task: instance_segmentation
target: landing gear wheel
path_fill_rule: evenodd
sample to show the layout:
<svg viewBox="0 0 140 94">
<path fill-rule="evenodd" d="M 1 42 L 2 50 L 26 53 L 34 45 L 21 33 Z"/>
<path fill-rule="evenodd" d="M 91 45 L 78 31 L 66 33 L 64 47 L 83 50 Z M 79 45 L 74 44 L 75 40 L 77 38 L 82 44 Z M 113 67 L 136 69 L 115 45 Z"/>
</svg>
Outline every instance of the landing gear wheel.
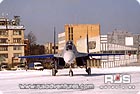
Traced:
<svg viewBox="0 0 140 94">
<path fill-rule="evenodd" d="M 52 76 L 56 76 L 56 74 L 58 71 L 57 70 L 53 68 L 52 71 Z"/>
<path fill-rule="evenodd" d="M 87 75 L 91 75 L 91 68 L 87 68 L 89 69 L 86 69 L 86 72 L 89 74 Z"/>
<path fill-rule="evenodd" d="M 73 76 L 73 71 L 71 69 L 69 72 L 69 76 Z"/>
</svg>

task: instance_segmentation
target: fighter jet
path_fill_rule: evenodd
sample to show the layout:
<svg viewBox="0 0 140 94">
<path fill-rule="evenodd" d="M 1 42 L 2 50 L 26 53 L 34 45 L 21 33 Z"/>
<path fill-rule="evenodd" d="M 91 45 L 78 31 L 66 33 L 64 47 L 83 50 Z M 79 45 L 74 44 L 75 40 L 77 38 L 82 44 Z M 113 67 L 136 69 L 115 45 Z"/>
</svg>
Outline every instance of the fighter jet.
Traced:
<svg viewBox="0 0 140 94">
<path fill-rule="evenodd" d="M 53 66 L 52 71 L 52 75 L 55 76 L 56 76 L 57 71 L 58 73 L 58 68 L 56 67 L 61 66 L 66 66 L 64 65 L 68 64 L 70 69 L 69 70 L 69 76 L 73 76 L 72 66 L 76 61 L 76 65 L 81 67 L 81 66 L 85 67 L 86 71 L 89 74 L 87 75 L 91 75 L 91 69 L 88 65 L 87 67 L 87 59 L 88 61 L 89 57 L 94 56 L 101 56 L 116 55 L 125 55 L 123 54 L 114 54 L 110 53 L 106 54 L 90 53 L 89 52 L 88 37 L 88 31 L 87 34 L 87 53 L 78 52 L 75 45 L 74 44 L 72 40 L 67 41 L 63 50 L 62 53 L 58 54 L 55 54 L 55 47 L 56 49 L 55 44 L 55 27 L 54 30 L 54 54 L 39 55 L 23 56 L 18 57 L 21 58 L 52 58 L 53 62 L 52 64 Z"/>
<path fill-rule="evenodd" d="M 69 76 L 73 76 L 72 65 L 76 60 L 76 65 L 79 66 L 84 66 L 88 75 L 91 75 L 91 68 L 87 66 L 87 58 L 88 60 L 90 56 L 100 56 L 115 55 L 124 55 L 122 54 L 104 54 L 88 53 L 84 53 L 78 52 L 75 46 L 72 41 L 67 41 L 63 50 L 62 53 L 58 54 L 53 54 L 39 55 L 23 56 L 18 57 L 21 58 L 53 58 L 53 62 L 54 61 L 52 65 L 53 65 L 52 71 L 52 75 L 55 76 L 56 76 L 57 71 L 58 73 L 57 69 L 58 70 L 57 66 L 59 65 L 62 66 L 66 66 L 64 65 L 68 64 L 70 69 L 69 70 Z"/>
</svg>

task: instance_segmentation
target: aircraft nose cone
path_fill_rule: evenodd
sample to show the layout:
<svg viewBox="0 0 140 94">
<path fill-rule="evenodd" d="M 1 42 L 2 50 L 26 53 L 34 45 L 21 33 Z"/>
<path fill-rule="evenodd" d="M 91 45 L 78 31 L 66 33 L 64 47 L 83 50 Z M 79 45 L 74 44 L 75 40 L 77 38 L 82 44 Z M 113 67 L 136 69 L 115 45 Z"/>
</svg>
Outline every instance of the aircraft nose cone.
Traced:
<svg viewBox="0 0 140 94">
<path fill-rule="evenodd" d="M 67 63 L 73 63 L 73 61 L 75 57 L 73 53 L 71 52 L 67 52 L 65 53 L 64 54 L 64 61 Z"/>
</svg>

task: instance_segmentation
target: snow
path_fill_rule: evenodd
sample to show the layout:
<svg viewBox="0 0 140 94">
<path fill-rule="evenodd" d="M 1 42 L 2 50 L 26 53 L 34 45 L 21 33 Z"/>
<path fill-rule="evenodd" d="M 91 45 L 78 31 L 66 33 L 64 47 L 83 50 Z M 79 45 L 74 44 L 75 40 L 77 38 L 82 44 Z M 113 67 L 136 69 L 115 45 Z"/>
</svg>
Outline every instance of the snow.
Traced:
<svg viewBox="0 0 140 94">
<path fill-rule="evenodd" d="M 84 68 L 81 68 L 73 69 L 74 75 L 73 77 L 68 77 L 69 69 L 63 69 L 58 71 L 57 76 L 51 76 L 51 70 L 47 70 L 41 71 L 32 70 L 24 71 L 26 70 L 10 71 L 0 71 L 0 94 L 51 94 L 78 94 L 117 94 L 121 93 L 122 94 L 140 94 L 140 65 L 139 67 L 133 66 L 135 67 L 125 67 L 107 68 L 92 68 L 92 75 L 90 76 L 87 75 Z M 117 73 L 130 74 L 131 76 L 131 84 L 129 85 L 135 85 L 135 89 L 101 89 L 98 87 L 103 86 L 104 86 L 104 75 L 115 74 L 119 74 Z M 19 88 L 19 84 L 79 84 L 77 85 L 86 84 L 94 84 L 94 89 L 21 89 Z"/>
</svg>

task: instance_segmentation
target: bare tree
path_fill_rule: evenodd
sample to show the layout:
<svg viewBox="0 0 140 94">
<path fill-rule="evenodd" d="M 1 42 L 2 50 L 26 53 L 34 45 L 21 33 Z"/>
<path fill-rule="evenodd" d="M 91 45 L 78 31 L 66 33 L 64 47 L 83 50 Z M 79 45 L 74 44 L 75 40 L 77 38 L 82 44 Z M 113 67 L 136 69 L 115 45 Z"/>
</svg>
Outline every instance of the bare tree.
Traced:
<svg viewBox="0 0 140 94">
<path fill-rule="evenodd" d="M 35 50 L 32 49 L 33 45 L 36 45 L 36 39 L 37 41 L 36 37 L 32 31 L 30 31 L 26 36 L 25 34 L 25 38 L 29 40 L 25 43 L 26 45 L 25 55 L 29 55 L 33 54 L 33 51 Z"/>
<path fill-rule="evenodd" d="M 28 33 L 26 37 L 29 41 L 30 45 L 32 45 L 36 44 L 37 39 L 33 32 L 32 31 Z"/>
</svg>

